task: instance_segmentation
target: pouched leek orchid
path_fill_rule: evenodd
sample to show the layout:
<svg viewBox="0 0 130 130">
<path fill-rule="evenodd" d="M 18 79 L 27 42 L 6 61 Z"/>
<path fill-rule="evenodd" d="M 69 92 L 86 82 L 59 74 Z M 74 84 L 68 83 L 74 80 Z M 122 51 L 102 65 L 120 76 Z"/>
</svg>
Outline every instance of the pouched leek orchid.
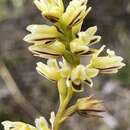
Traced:
<svg viewBox="0 0 130 130">
<path fill-rule="evenodd" d="M 6 121 L 2 122 L 5 130 L 59 130 L 61 124 L 64 121 L 75 113 L 77 112 L 80 115 L 86 117 L 100 117 L 100 113 L 104 112 L 104 108 L 102 100 L 93 99 L 92 96 L 77 99 L 76 103 L 72 105 L 70 103 L 71 98 L 75 93 L 84 91 L 84 86 L 86 85 L 92 88 L 93 84 L 92 78 L 97 76 L 101 73 L 108 74 L 117 73 L 119 69 L 126 65 L 123 62 L 123 58 L 119 56 L 116 56 L 114 51 L 107 49 L 107 55 L 104 56 L 100 54 L 104 50 L 105 46 L 103 46 L 99 49 L 92 48 L 92 45 L 97 43 L 101 40 L 101 36 L 96 34 L 97 30 L 97 26 L 90 27 L 85 31 L 81 31 L 81 27 L 84 19 L 87 16 L 91 9 L 91 7 L 88 7 L 87 4 L 88 0 L 72 0 L 66 9 L 64 9 L 63 0 L 35 0 L 34 2 L 36 6 L 41 12 L 42 16 L 48 19 L 54 25 L 48 26 L 50 25 L 28 25 L 27 30 L 31 33 L 24 37 L 24 41 L 30 43 L 29 49 L 34 55 L 39 57 L 48 59 L 47 64 L 40 62 L 37 63 L 36 69 L 39 74 L 48 79 L 56 83 L 59 94 L 60 103 L 59 108 L 57 113 L 51 112 L 50 124 L 49 126 L 47 122 L 43 116 L 35 120 L 36 125 L 35 127 L 31 125 L 25 123 L 19 122 L 14 122 Z M 88 64 L 83 65 L 81 61 L 82 55 L 89 56 Z"/>
</svg>

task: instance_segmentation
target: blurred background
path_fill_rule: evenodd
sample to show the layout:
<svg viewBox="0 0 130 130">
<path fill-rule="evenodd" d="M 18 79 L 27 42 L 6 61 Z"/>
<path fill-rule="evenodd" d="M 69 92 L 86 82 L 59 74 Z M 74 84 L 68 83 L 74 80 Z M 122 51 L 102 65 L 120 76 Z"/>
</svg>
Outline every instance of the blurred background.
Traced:
<svg viewBox="0 0 130 130">
<path fill-rule="evenodd" d="M 37 61 L 41 61 L 45 62 L 45 60 L 39 58 L 33 57 L 31 53 L 27 50 L 28 44 L 21 39 L 28 33 L 25 29 L 27 25 L 32 24 L 43 24 L 48 22 L 41 17 L 35 6 L 33 4 L 32 0 L 0 0 L 0 122 L 4 120 L 10 120 L 14 121 L 19 120 L 33 124 L 34 119 L 39 114 L 43 115 L 49 120 L 49 113 L 54 110 L 56 111 L 58 106 L 58 95 L 55 86 L 51 82 L 37 74 L 35 67 Z M 124 57 L 126 65 L 118 74 L 110 75 L 102 75 L 94 80 L 94 86 L 92 90 L 88 90 L 87 86 L 85 92 L 78 95 L 78 96 L 84 96 L 93 93 L 100 99 L 104 100 L 107 112 L 104 115 L 104 119 L 90 118 L 83 118 L 78 115 L 75 115 L 67 121 L 66 121 L 61 129 L 80 130 L 130 130 L 130 0 L 90 0 L 88 4 L 94 8 L 84 22 L 82 30 L 84 30 L 90 26 L 97 25 L 98 27 L 98 34 L 102 36 L 102 40 L 98 46 L 99 47 L 105 43 L 110 49 L 114 49 L 118 55 Z M 69 0 L 64 0 L 65 4 L 68 4 Z M 1 130 L 3 129 L 1 125 L 0 127 Z"/>
</svg>

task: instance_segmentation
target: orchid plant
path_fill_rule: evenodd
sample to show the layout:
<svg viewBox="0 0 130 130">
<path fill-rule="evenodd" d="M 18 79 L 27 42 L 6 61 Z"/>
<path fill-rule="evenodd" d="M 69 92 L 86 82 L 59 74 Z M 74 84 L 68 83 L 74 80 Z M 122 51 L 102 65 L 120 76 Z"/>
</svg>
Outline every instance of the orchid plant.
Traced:
<svg viewBox="0 0 130 130">
<path fill-rule="evenodd" d="M 117 56 L 113 50 L 107 49 L 107 55 L 102 56 L 101 52 L 104 50 L 105 46 L 104 44 L 100 49 L 96 49 L 92 48 L 92 45 L 97 43 L 101 40 L 101 36 L 96 35 L 97 30 L 97 26 L 90 27 L 85 31 L 81 31 L 81 27 L 85 17 L 87 16 L 91 9 L 92 8 L 87 6 L 87 0 L 72 0 L 66 9 L 64 9 L 64 5 L 62 0 L 35 0 L 34 3 L 41 13 L 43 17 L 50 21 L 53 25 L 28 25 L 27 30 L 31 33 L 24 37 L 24 41 L 30 43 L 29 50 L 36 56 L 47 59 L 47 64 L 42 63 L 38 61 L 36 69 L 39 74 L 44 77 L 52 81 L 57 83 L 57 87 L 56 87 L 59 92 L 59 98 L 60 102 L 58 111 L 57 113 L 51 112 L 50 121 L 50 126 L 44 117 L 40 117 L 35 120 L 36 127 L 22 122 L 16 122 L 6 121 L 2 122 L 5 130 L 58 130 L 63 122 L 68 118 L 74 114 L 77 113 L 82 116 L 87 117 L 93 116 L 100 117 L 100 113 L 104 112 L 104 108 L 102 100 L 98 100 L 93 98 L 92 96 L 80 98 L 73 104 L 68 105 L 75 92 L 76 93 L 83 92 L 85 84 L 89 87 L 93 86 L 92 78 L 96 77 L 101 73 L 106 74 L 110 74 L 117 73 L 117 71 L 126 65 L 122 62 L 124 58 Z M 90 60 L 88 64 L 84 65 L 81 62 L 81 57 L 84 56 L 89 57 Z"/>
</svg>

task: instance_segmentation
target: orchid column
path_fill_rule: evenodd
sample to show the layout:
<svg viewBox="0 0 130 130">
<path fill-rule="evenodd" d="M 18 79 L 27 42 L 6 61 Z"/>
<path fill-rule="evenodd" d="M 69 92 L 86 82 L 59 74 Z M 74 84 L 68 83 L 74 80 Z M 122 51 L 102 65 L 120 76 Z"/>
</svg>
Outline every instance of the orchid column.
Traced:
<svg viewBox="0 0 130 130">
<path fill-rule="evenodd" d="M 43 17 L 49 20 L 53 25 L 30 25 L 26 28 L 30 33 L 23 39 L 27 42 L 30 43 L 29 50 L 36 56 L 43 58 L 48 59 L 47 64 L 42 63 L 38 61 L 36 69 L 38 73 L 50 80 L 57 83 L 57 88 L 59 92 L 59 98 L 60 102 L 58 111 L 57 113 L 51 112 L 50 122 L 51 126 L 50 127 L 44 117 L 39 117 L 41 118 L 36 119 L 36 127 L 20 122 L 14 122 L 6 121 L 2 123 L 6 130 L 12 129 L 17 130 L 22 128 L 24 130 L 28 128 L 30 130 L 34 129 L 47 130 L 59 130 L 60 125 L 69 117 L 76 113 L 76 112 L 83 116 L 87 117 L 92 116 L 100 117 L 99 113 L 104 112 L 103 101 L 94 99 L 92 96 L 78 99 L 75 104 L 68 106 L 69 103 L 74 93 L 83 92 L 84 90 L 84 86 L 92 87 L 93 83 L 92 78 L 97 76 L 101 73 L 108 74 L 117 73 L 119 69 L 126 65 L 122 62 L 123 58 L 119 56 L 116 56 L 114 51 L 107 49 L 107 55 L 103 56 L 101 54 L 105 47 L 105 44 L 99 49 L 92 48 L 92 45 L 97 43 L 101 40 L 101 36 L 96 35 L 97 30 L 96 26 L 88 28 L 86 31 L 81 31 L 81 27 L 85 17 L 87 16 L 91 9 L 91 7 L 87 7 L 87 0 L 72 0 L 65 10 L 62 0 L 35 0 L 34 2 L 37 7 L 40 11 Z M 90 57 L 90 61 L 88 65 L 83 65 L 80 60 L 82 56 Z"/>
</svg>

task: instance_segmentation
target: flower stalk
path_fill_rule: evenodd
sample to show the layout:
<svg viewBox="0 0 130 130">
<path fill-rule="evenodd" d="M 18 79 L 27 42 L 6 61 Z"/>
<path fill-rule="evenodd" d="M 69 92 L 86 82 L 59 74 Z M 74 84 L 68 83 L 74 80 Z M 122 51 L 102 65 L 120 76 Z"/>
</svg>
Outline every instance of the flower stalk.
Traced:
<svg viewBox="0 0 130 130">
<path fill-rule="evenodd" d="M 62 119 L 63 115 L 65 110 L 73 95 L 73 92 L 71 88 L 72 87 L 68 88 L 67 94 L 64 100 L 61 101 L 60 104 L 58 111 L 55 118 L 53 130 L 59 130 L 59 128 L 61 124 L 60 120 Z"/>
</svg>

